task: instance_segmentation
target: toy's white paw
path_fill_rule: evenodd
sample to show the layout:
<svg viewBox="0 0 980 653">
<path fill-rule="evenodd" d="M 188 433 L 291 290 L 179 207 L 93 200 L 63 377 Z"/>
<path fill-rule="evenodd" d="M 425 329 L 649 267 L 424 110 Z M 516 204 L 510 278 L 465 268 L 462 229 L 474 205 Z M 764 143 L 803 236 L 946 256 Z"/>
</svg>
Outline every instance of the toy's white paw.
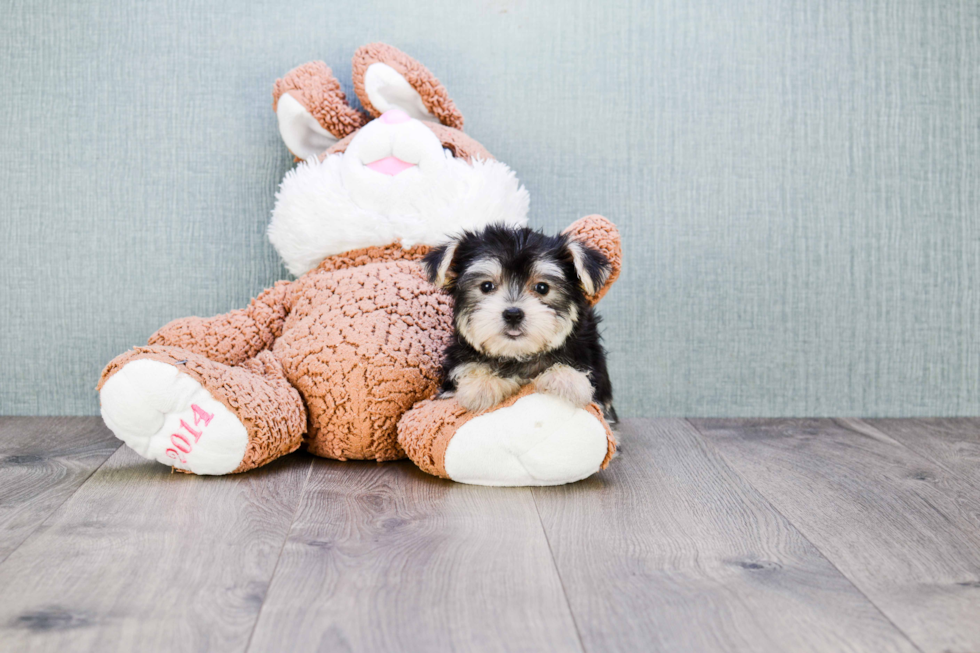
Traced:
<svg viewBox="0 0 980 653">
<path fill-rule="evenodd" d="M 127 364 L 106 381 L 100 393 L 102 418 L 117 437 L 143 457 L 198 474 L 217 475 L 229 473 L 239 466 L 244 456 L 248 440 L 247 431 L 238 418 L 196 381 L 170 364 L 150 359 L 138 359 Z"/>
<path fill-rule="evenodd" d="M 472 419 L 464 424 L 450 441 L 445 454 L 445 471 L 452 480 L 464 483 L 495 486 L 536 486 L 559 485 L 584 479 L 599 470 L 607 452 L 607 438 L 605 428 L 599 420 L 587 411 L 553 396 L 535 393 L 521 398 L 512 405 Z"/>
</svg>

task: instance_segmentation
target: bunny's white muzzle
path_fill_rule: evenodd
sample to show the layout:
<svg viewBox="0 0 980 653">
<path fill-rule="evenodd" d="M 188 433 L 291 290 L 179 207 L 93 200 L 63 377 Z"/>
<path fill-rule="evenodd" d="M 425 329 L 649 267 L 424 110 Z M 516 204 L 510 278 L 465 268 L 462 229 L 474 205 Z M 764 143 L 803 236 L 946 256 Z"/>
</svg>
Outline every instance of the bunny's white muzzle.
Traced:
<svg viewBox="0 0 980 653">
<path fill-rule="evenodd" d="M 317 266 L 325 257 L 365 247 L 399 243 L 404 247 L 440 244 L 462 230 L 474 230 L 495 222 L 519 227 L 526 224 L 529 199 L 527 192 L 507 165 L 495 160 L 455 158 L 428 126 L 399 109 L 393 109 L 364 126 L 350 142 L 346 150 L 323 158 L 312 157 L 287 173 L 281 185 L 267 234 L 291 273 L 298 276 Z"/>
</svg>

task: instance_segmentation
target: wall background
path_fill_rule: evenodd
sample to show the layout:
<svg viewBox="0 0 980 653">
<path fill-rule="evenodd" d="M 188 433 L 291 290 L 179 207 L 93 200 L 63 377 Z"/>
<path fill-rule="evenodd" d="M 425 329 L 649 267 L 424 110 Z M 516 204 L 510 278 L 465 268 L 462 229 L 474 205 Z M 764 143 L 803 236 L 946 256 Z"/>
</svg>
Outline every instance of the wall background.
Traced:
<svg viewBox="0 0 980 653">
<path fill-rule="evenodd" d="M 411 3 L 388 1 L 69 2 L 33 1 L 6 3 L 0 24 L 0 414 L 94 414 L 99 409 L 94 387 L 103 364 L 176 316 L 216 314 L 239 306 L 286 273 L 263 235 L 278 182 L 291 164 L 271 110 L 271 83 L 292 66 L 315 58 L 327 61 L 350 93 L 350 55 L 363 42 L 386 40 L 422 61 L 447 85 L 474 136 L 515 169 L 532 193 L 532 224 L 555 231 L 582 215 L 598 211 L 617 221 L 625 237 L 625 271 L 602 305 L 620 415 L 980 415 L 980 5 L 975 1 L 666 0 L 642 3 L 557 0 Z"/>
</svg>

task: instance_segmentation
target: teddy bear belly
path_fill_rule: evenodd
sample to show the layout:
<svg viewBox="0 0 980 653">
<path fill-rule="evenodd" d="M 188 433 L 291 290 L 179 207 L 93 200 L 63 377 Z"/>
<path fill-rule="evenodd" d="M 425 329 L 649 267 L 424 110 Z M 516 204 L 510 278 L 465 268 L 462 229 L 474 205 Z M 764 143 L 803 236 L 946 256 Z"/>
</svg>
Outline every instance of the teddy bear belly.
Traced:
<svg viewBox="0 0 980 653">
<path fill-rule="evenodd" d="M 439 386 L 442 354 L 452 332 L 448 297 L 428 284 L 414 268 L 401 270 L 402 266 L 364 266 L 371 270 L 358 269 L 330 273 L 328 283 L 315 283 L 317 292 L 304 294 L 304 301 L 295 306 L 274 349 L 290 382 L 299 390 L 307 406 L 309 426 L 305 444 L 312 454 L 334 459 L 395 460 L 406 456 L 396 441 L 396 426 L 400 417 L 418 401 L 432 395 Z"/>
</svg>

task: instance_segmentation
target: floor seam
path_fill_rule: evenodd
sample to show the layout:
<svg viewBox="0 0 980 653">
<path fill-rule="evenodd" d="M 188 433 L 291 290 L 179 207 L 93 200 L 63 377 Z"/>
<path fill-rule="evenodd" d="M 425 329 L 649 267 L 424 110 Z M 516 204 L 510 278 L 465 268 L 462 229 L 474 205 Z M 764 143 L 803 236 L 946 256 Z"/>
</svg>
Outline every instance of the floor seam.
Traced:
<svg viewBox="0 0 980 653">
<path fill-rule="evenodd" d="M 909 634 L 891 619 L 874 600 L 869 597 L 854 581 L 838 567 L 830 557 L 807 536 L 803 530 L 778 508 L 764 492 L 738 471 L 717 447 L 707 438 L 690 418 L 685 418 L 686 422 L 692 427 L 700 439 L 703 445 L 719 457 L 729 471 L 734 474 L 756 492 L 776 514 L 786 521 L 821 557 L 857 592 L 866 599 L 871 606 L 908 641 L 913 648 L 921 653 L 924 653 L 923 649 L 913 640 Z"/>
<path fill-rule="evenodd" d="M 587 651 L 567 590 L 556 560 L 554 551 L 551 545 L 547 530 L 545 527 L 534 495 L 537 488 L 528 488 L 542 532 L 544 536 L 556 575 L 559 581 L 569 614 L 574 626 L 580 649 L 584 653 Z"/>
<path fill-rule="evenodd" d="M 278 570 L 285 547 L 288 543 L 302 505 L 305 494 L 312 472 L 313 466 L 315 461 L 311 458 L 309 462 L 308 471 L 300 490 L 297 503 L 284 537 L 280 550 L 277 555 L 275 564 L 269 577 L 262 603 L 257 613 L 243 651 L 248 652 L 251 646 L 253 638 L 268 598 L 268 594 Z"/>
</svg>

